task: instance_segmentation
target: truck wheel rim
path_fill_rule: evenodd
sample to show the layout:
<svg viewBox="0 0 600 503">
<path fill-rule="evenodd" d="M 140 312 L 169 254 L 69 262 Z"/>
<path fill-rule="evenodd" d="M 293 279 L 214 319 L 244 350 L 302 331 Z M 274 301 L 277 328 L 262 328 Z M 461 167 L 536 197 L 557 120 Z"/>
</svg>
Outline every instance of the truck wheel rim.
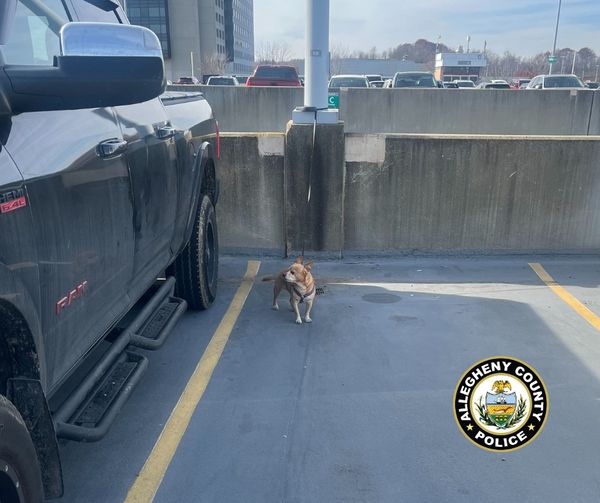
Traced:
<svg viewBox="0 0 600 503">
<path fill-rule="evenodd" d="M 215 269 L 215 262 L 217 258 L 215 251 L 215 244 L 213 228 L 212 223 L 208 221 L 206 232 L 205 255 L 206 273 L 208 285 L 211 287 L 214 281 Z"/>
<path fill-rule="evenodd" d="M 22 491 L 22 486 L 17 473 L 11 464 L 0 458 L 0 503 L 22 503 L 25 501 Z"/>
</svg>

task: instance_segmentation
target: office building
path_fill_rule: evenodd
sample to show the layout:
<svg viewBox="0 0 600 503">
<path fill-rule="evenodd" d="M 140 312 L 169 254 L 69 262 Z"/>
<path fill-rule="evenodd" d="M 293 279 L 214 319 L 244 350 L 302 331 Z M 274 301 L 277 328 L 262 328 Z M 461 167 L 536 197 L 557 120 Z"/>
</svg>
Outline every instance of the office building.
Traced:
<svg viewBox="0 0 600 503">
<path fill-rule="evenodd" d="M 176 81 L 181 76 L 194 76 L 201 80 L 205 76 L 222 73 L 244 75 L 251 73 L 254 65 L 254 37 L 253 0 L 126 0 L 125 5 L 130 21 L 149 28 L 156 33 L 162 43 L 168 80 Z"/>
</svg>

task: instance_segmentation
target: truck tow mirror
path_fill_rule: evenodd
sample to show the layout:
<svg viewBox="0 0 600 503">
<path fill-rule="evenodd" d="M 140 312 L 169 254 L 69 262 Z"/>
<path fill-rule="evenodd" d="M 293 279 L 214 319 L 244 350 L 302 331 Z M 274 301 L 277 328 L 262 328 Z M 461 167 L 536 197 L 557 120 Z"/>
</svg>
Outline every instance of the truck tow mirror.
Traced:
<svg viewBox="0 0 600 503">
<path fill-rule="evenodd" d="M 9 65 L 0 74 L 0 84 L 2 93 L 10 106 L 11 115 L 34 111 L 67 110 L 125 105 L 147 101 L 160 95 L 166 87 L 164 65 L 160 43 L 156 35 L 150 30 L 141 26 L 101 23 L 87 23 L 76 22 L 65 24 L 61 29 L 61 55 L 56 57 L 53 67 Z"/>
<path fill-rule="evenodd" d="M 8 41 L 14 22 L 17 4 L 17 0 L 5 0 L 2 2 L 0 2 L 0 45 L 4 44 Z"/>
</svg>

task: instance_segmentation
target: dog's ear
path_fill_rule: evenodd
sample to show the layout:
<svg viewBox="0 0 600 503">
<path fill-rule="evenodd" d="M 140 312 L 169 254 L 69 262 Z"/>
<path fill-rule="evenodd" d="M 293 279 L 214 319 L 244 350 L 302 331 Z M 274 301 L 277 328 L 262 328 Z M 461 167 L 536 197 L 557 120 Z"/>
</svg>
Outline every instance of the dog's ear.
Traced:
<svg viewBox="0 0 600 503">
<path fill-rule="evenodd" d="M 310 262 L 307 262 L 304 266 L 307 271 L 311 271 L 313 265 L 313 261 L 308 261 Z"/>
<path fill-rule="evenodd" d="M 303 260 L 303 256 L 298 256 L 295 261 L 295 263 L 300 264 L 302 264 L 304 259 Z"/>
</svg>

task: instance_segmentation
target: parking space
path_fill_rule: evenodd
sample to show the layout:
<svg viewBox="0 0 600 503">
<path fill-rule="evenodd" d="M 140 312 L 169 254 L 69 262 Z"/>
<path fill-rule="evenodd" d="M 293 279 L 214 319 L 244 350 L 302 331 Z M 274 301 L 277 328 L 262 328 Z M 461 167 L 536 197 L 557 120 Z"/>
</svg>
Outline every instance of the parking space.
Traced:
<svg viewBox="0 0 600 503">
<path fill-rule="evenodd" d="M 260 277 L 283 269 L 288 261 L 262 260 L 260 271 L 204 393 L 172 459 L 166 461 L 164 479 L 157 481 L 156 502 L 316 502 L 479 501 L 493 497 L 508 497 L 528 501 L 596 501 L 600 485 L 597 422 L 600 411 L 600 333 L 540 279 L 528 263 L 540 263 L 557 283 L 591 310 L 592 315 L 600 315 L 600 260 L 588 257 L 515 257 L 511 258 L 409 258 L 394 260 L 356 259 L 316 263 L 313 273 L 325 292 L 317 297 L 311 324 L 297 325 L 282 296 L 280 312 L 271 311 L 272 284 L 260 282 Z M 219 299 L 209 312 L 186 314 L 162 350 L 148 354 L 151 366 L 106 438 L 97 444 L 62 444 L 66 502 L 123 502 L 239 287 L 247 265 L 246 259 L 222 258 Z M 533 443 L 515 452 L 497 453 L 480 450 L 463 437 L 452 415 L 452 394 L 462 373 L 475 362 L 494 355 L 509 355 L 531 363 L 545 381 L 551 401 L 546 428 Z M 128 501 L 145 501 L 130 493 Z"/>
</svg>

